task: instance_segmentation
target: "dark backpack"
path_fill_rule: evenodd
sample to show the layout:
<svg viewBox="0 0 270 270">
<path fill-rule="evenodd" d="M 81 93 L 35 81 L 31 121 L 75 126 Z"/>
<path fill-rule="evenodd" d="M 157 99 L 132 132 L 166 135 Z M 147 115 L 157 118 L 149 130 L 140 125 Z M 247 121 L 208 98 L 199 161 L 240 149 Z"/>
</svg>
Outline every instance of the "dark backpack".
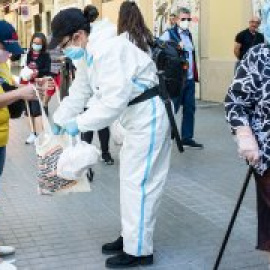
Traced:
<svg viewBox="0 0 270 270">
<path fill-rule="evenodd" d="M 166 81 L 166 87 L 168 91 L 170 98 L 178 97 L 183 89 L 185 83 L 187 78 L 188 66 L 187 55 L 185 51 L 179 50 L 177 42 L 173 41 L 166 41 L 166 42 L 156 38 L 153 43 L 152 48 L 153 60 L 155 61 L 158 71 L 164 71 L 164 77 Z"/>
</svg>

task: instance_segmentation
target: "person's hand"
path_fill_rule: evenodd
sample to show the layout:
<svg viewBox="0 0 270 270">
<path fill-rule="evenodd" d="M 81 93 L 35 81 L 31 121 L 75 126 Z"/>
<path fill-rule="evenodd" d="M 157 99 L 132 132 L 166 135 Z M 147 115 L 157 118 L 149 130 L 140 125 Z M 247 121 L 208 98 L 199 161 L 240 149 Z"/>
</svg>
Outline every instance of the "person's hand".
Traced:
<svg viewBox="0 0 270 270">
<path fill-rule="evenodd" d="M 177 49 L 183 50 L 184 49 L 184 45 L 183 41 L 181 41 L 179 42 L 177 47 L 179 48 Z"/>
<path fill-rule="evenodd" d="M 42 87 L 47 90 L 53 90 L 55 87 L 55 82 L 53 78 L 51 77 L 45 77 L 41 78 L 36 78 L 35 81 L 38 87 L 40 88 Z"/>
<path fill-rule="evenodd" d="M 36 87 L 39 93 L 41 99 L 42 99 L 47 95 L 47 91 L 50 91 L 55 89 L 55 83 L 53 78 L 51 77 L 45 77 L 41 78 L 36 78 L 35 81 Z"/>
<path fill-rule="evenodd" d="M 47 90 L 54 90 L 56 86 L 54 79 L 52 77 L 48 77 L 46 78 Z"/>
<path fill-rule="evenodd" d="M 37 69 L 33 69 L 33 72 L 31 76 L 31 80 L 33 80 L 37 78 L 38 74 L 38 70 Z"/>
<path fill-rule="evenodd" d="M 29 85 L 22 86 L 18 88 L 18 89 L 14 91 L 19 97 L 20 99 L 29 100 L 33 100 L 37 99 L 36 93 L 34 89 L 34 86 L 31 84 L 27 84 Z"/>
<path fill-rule="evenodd" d="M 253 133 L 252 132 L 251 128 L 248 126 L 241 126 L 243 127 L 238 127 L 236 131 L 236 135 L 238 147 L 238 152 L 241 158 L 243 158 L 248 161 L 251 165 L 255 165 L 258 163 L 259 159 L 259 149 L 258 144 Z"/>
<path fill-rule="evenodd" d="M 32 61 L 32 63 L 31 61 L 28 65 L 29 68 L 33 70 L 37 68 L 37 67 L 36 63 Z"/>
<path fill-rule="evenodd" d="M 68 132 L 66 133 L 74 137 L 75 136 L 79 134 L 78 124 L 77 124 L 76 120 L 72 120 L 68 122 L 64 125 L 64 128 L 65 132 Z"/>
<path fill-rule="evenodd" d="M 64 129 L 58 125 L 54 123 L 51 128 L 54 135 L 62 135 L 64 133 Z"/>
</svg>

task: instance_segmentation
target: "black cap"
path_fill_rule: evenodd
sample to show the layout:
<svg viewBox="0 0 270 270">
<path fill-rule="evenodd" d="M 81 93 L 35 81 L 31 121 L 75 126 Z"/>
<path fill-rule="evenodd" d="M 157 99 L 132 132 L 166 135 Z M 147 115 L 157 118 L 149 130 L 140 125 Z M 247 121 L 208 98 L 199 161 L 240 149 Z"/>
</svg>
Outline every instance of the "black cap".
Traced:
<svg viewBox="0 0 270 270">
<path fill-rule="evenodd" d="M 73 34 L 79 30 L 84 26 L 87 24 L 87 20 L 84 16 L 81 10 L 76 8 L 69 8 L 61 11 L 53 18 L 51 25 L 52 34 L 52 38 L 49 44 L 49 49 L 53 49 L 59 45 L 65 36 L 68 36 Z"/>
</svg>

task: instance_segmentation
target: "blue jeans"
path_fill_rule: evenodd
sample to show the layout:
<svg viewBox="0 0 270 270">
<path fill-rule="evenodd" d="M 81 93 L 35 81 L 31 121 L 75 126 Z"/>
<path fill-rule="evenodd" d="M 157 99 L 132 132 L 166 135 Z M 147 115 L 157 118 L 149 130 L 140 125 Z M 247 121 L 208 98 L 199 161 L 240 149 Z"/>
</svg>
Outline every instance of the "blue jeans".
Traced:
<svg viewBox="0 0 270 270">
<path fill-rule="evenodd" d="M 2 174 L 5 161 L 6 153 L 6 147 L 0 147 L 0 178 Z"/>
<path fill-rule="evenodd" d="M 176 114 L 178 112 L 181 105 L 183 106 L 183 111 L 182 124 L 181 131 L 182 139 L 192 139 L 194 135 L 195 115 L 195 83 L 194 79 L 191 79 L 187 80 L 182 92 L 180 96 L 173 99 L 173 100 L 175 111 Z"/>
</svg>

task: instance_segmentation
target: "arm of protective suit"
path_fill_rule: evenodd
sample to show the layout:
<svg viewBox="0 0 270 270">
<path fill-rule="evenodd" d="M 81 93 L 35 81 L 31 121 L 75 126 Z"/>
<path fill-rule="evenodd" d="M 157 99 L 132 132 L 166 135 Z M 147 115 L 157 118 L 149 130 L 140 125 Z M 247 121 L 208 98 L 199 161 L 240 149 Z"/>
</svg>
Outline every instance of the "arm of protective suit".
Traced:
<svg viewBox="0 0 270 270">
<path fill-rule="evenodd" d="M 117 50 L 112 51 L 108 50 L 97 60 L 95 68 L 96 87 L 99 89 L 101 96 L 95 95 L 90 99 L 87 105 L 88 109 L 76 118 L 79 130 L 82 132 L 99 130 L 113 123 L 121 114 L 125 108 L 126 108 L 131 96 L 133 86 L 132 81 L 136 69 L 139 64 L 136 52 L 134 53 L 135 48 L 131 46 L 125 45 L 125 40 L 123 45 L 121 42 L 117 43 Z"/>
<path fill-rule="evenodd" d="M 257 90 L 256 83 L 260 80 L 259 76 L 258 67 L 258 47 L 255 47 L 255 49 L 251 49 L 241 62 L 239 67 L 236 72 L 234 79 L 228 91 L 228 93 L 225 99 L 225 104 L 226 118 L 230 125 L 234 134 L 238 126 L 249 126 L 249 118 L 250 114 L 254 109 L 255 99 L 254 97 Z"/>
<path fill-rule="evenodd" d="M 60 126 L 64 126 L 69 120 L 75 117 L 85 109 L 86 105 L 87 101 L 88 101 L 92 94 L 92 90 L 90 86 L 89 81 L 83 61 L 78 64 L 75 78 L 69 90 L 69 96 L 65 97 L 56 111 L 53 117 L 54 123 Z"/>
</svg>

